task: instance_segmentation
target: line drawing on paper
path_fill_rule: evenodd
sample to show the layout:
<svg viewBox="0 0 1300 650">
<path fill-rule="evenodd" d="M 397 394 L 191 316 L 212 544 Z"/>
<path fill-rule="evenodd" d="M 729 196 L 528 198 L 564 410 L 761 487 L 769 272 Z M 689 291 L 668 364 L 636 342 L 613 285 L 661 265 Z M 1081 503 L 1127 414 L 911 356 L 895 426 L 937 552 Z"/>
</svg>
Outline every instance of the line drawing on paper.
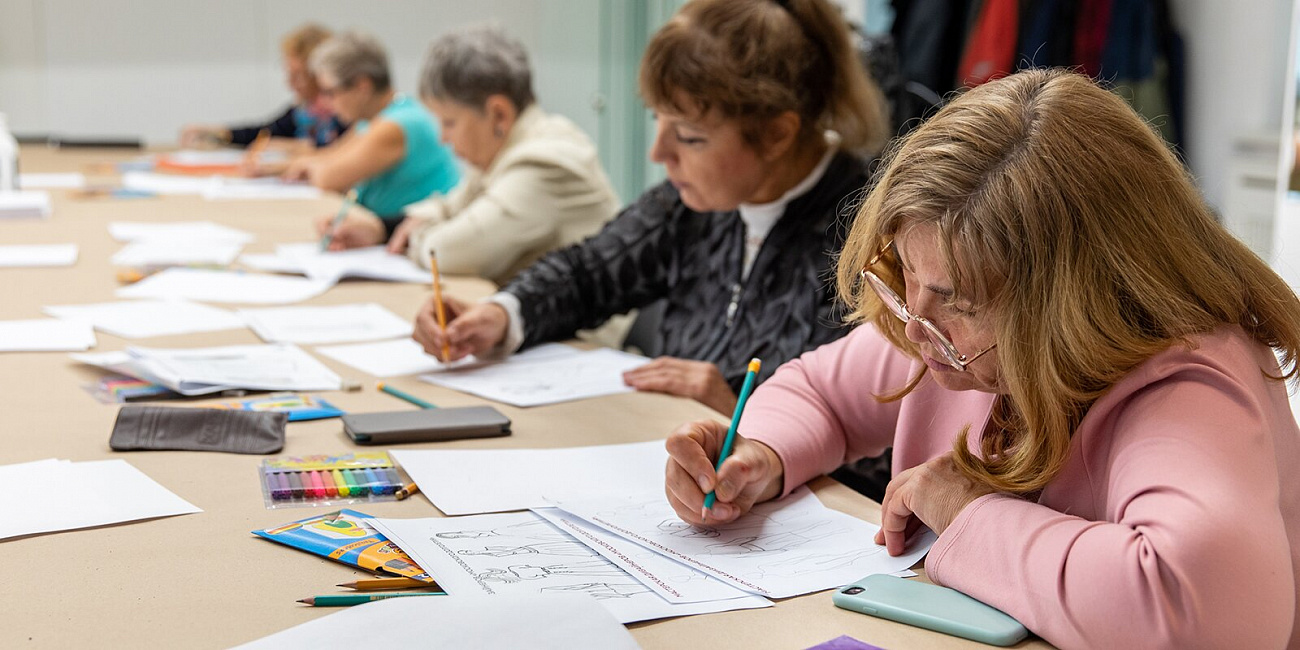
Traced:
<svg viewBox="0 0 1300 650">
<path fill-rule="evenodd" d="M 640 594 L 653 593 L 649 588 L 639 583 L 612 583 L 601 582 L 597 583 L 584 583 L 571 585 L 543 587 L 538 591 L 558 591 L 583 592 L 597 599 L 611 599 L 615 598 L 626 599 Z"/>
<path fill-rule="evenodd" d="M 612 563 L 601 558 L 596 560 L 543 566 L 527 564 L 513 565 L 503 568 L 491 568 L 477 575 L 478 580 L 510 584 L 528 580 L 539 580 L 557 576 L 612 577 L 627 577 L 627 573 Z"/>
<path fill-rule="evenodd" d="M 598 555 L 584 544 L 576 541 L 557 541 L 553 542 L 540 542 L 522 545 L 488 545 L 481 550 L 475 549 L 464 549 L 456 552 L 460 555 L 503 557 L 534 554 L 540 555 L 590 557 Z"/>
</svg>

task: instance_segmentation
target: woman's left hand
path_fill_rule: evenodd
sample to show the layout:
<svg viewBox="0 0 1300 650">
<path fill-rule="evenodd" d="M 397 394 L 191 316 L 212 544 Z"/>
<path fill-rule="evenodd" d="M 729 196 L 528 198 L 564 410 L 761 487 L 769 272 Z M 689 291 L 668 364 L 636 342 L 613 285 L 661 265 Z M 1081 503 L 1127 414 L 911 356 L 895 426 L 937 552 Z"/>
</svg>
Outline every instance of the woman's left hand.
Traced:
<svg viewBox="0 0 1300 650">
<path fill-rule="evenodd" d="M 991 488 L 971 480 L 957 468 L 952 458 L 952 451 L 900 473 L 888 484 L 882 504 L 881 528 L 875 537 L 876 544 L 885 544 L 891 557 L 904 553 L 907 537 L 916 527 L 915 522 L 923 523 L 937 534 L 942 534 L 963 509 L 977 498 L 995 492 Z"/>
<path fill-rule="evenodd" d="M 728 415 L 735 409 L 737 398 L 717 367 L 711 363 L 668 357 L 659 357 L 647 364 L 624 373 L 623 378 L 626 384 L 640 391 L 661 392 L 693 399 L 721 413 Z"/>
</svg>

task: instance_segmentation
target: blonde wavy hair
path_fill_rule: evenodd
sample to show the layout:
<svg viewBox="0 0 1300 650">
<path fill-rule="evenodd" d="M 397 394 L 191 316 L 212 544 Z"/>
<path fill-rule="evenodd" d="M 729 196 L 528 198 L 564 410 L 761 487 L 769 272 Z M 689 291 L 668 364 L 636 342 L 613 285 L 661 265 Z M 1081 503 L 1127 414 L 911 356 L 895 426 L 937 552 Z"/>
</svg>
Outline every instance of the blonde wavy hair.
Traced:
<svg viewBox="0 0 1300 650">
<path fill-rule="evenodd" d="M 978 455 L 969 452 L 966 429 L 957 434 L 954 459 L 966 474 L 999 491 L 1024 494 L 1044 488 L 1059 472 L 1067 459 L 1071 436 L 1092 404 L 1138 364 L 1172 345 L 1227 324 L 1238 325 L 1253 339 L 1282 352 L 1282 379 L 1295 379 L 1300 348 L 1300 300 L 1282 279 L 1216 221 L 1186 171 L 1159 136 L 1123 100 L 1080 75 L 1062 70 L 1028 70 L 979 86 L 951 102 L 894 147 L 855 220 L 837 265 L 839 297 L 851 308 L 850 321 L 871 322 L 899 349 L 918 358 L 918 347 L 906 338 L 903 325 L 859 278 L 861 269 L 900 231 L 918 222 L 937 225 L 947 269 L 957 293 L 988 312 L 995 335 L 1003 391 L 990 434 L 982 438 Z M 897 256 L 887 254 L 871 269 L 901 295 L 905 295 Z M 916 387 L 926 373 L 923 369 L 895 394 L 877 399 L 899 399 Z"/>
</svg>

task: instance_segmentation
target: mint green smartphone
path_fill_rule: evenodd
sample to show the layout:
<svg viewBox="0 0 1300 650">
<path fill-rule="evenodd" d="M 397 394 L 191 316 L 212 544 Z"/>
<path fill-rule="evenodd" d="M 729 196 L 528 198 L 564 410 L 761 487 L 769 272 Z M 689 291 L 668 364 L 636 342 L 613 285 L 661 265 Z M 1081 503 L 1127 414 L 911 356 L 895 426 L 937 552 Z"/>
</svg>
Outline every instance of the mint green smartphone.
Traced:
<svg viewBox="0 0 1300 650">
<path fill-rule="evenodd" d="M 833 596 L 833 603 L 838 607 L 997 646 L 1010 646 L 1027 637 L 1029 632 L 1022 624 L 1001 611 L 953 589 L 883 574 L 869 576 L 837 590 Z"/>
</svg>

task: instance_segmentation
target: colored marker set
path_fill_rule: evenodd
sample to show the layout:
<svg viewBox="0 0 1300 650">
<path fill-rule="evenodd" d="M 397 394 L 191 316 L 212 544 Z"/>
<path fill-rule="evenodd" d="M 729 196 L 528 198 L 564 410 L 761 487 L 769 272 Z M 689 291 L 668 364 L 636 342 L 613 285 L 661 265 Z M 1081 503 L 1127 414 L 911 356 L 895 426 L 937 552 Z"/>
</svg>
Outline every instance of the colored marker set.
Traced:
<svg viewBox="0 0 1300 650">
<path fill-rule="evenodd" d="M 324 455 L 271 459 L 265 460 L 260 467 L 264 499 L 267 508 L 327 506 L 397 500 L 396 492 L 410 481 L 404 477 L 385 451 L 369 453 L 351 453 L 334 456 Z"/>
</svg>

